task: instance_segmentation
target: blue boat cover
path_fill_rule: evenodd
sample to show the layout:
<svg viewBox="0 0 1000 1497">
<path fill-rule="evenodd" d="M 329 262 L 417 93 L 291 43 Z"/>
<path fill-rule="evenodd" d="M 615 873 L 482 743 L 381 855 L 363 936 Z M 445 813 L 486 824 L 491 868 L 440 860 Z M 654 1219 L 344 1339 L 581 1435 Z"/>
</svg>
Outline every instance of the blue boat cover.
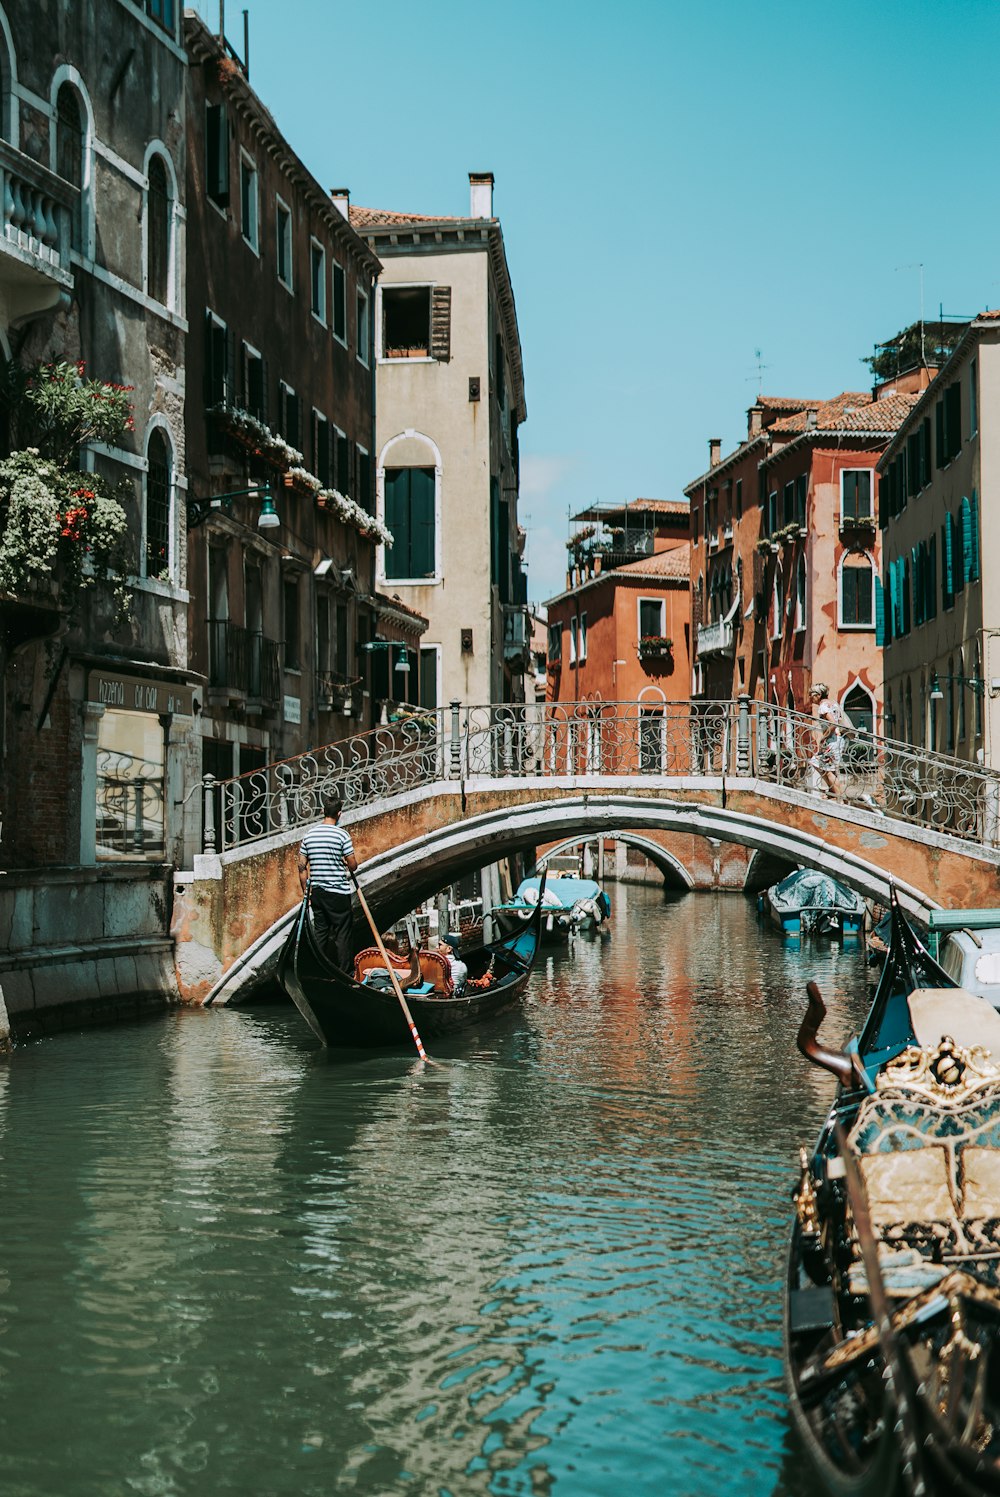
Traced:
<svg viewBox="0 0 1000 1497">
<path fill-rule="evenodd" d="M 791 913 L 804 909 L 824 908 L 860 913 L 865 910 L 865 902 L 860 894 L 826 874 L 813 869 L 801 869 L 791 874 L 767 891 L 773 908 L 779 912 Z"/>
<path fill-rule="evenodd" d="M 610 901 L 595 880 L 567 877 L 554 877 L 550 874 L 546 883 L 544 902 L 546 908 L 570 910 L 579 900 L 596 900 L 605 915 L 610 914 Z M 540 877 L 525 878 L 518 887 L 515 898 L 517 902 L 535 904 L 537 901 Z"/>
</svg>

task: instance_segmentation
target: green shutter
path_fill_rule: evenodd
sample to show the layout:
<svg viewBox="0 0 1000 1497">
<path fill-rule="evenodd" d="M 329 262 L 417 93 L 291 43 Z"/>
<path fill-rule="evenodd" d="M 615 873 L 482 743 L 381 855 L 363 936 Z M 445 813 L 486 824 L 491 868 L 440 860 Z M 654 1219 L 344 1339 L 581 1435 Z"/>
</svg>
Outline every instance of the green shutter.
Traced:
<svg viewBox="0 0 1000 1497">
<path fill-rule="evenodd" d="M 976 490 L 973 490 L 970 505 L 971 529 L 971 561 L 970 580 L 978 581 L 980 577 L 980 543 L 978 513 L 978 496 Z"/>
<path fill-rule="evenodd" d="M 937 536 L 932 534 L 927 545 L 927 577 L 926 600 L 926 618 L 931 619 L 936 618 L 937 610 Z"/>
<path fill-rule="evenodd" d="M 953 602 L 952 559 L 952 538 L 950 518 L 947 515 L 941 528 L 942 544 L 942 600 L 944 608 L 949 608 Z"/>
<path fill-rule="evenodd" d="M 876 575 L 875 580 L 875 616 L 876 646 L 883 647 L 886 643 L 886 618 L 884 592 L 881 578 Z"/>
<path fill-rule="evenodd" d="M 911 557 L 913 588 L 913 609 L 914 623 L 919 626 L 923 621 L 923 606 L 922 571 L 920 554 L 917 546 L 912 546 L 911 551 Z"/>
<path fill-rule="evenodd" d="M 952 548 L 952 579 L 953 591 L 956 595 L 962 591 L 964 586 L 963 547 L 961 512 L 949 516 L 949 522 L 951 526 Z"/>
<path fill-rule="evenodd" d="M 410 511 L 412 567 L 411 577 L 433 577 L 435 570 L 435 488 L 433 469 L 409 469 L 410 487 Z"/>
<path fill-rule="evenodd" d="M 408 469 L 386 470 L 385 479 L 385 522 L 394 539 L 394 545 L 385 551 L 386 578 L 407 578 L 413 575 L 411 568 L 411 538 Z"/>
<path fill-rule="evenodd" d="M 962 573 L 963 584 L 972 580 L 973 554 L 972 523 L 971 509 L 968 497 L 963 497 L 960 506 Z"/>
</svg>

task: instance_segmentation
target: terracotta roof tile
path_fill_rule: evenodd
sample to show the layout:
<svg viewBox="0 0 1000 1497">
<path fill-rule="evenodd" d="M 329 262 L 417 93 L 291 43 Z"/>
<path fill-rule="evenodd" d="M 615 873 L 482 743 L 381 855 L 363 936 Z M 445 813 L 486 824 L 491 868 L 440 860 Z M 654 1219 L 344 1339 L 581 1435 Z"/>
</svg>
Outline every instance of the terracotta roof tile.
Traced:
<svg viewBox="0 0 1000 1497">
<path fill-rule="evenodd" d="M 356 230 L 367 227 L 372 227 L 443 222 L 459 222 L 463 220 L 453 215 L 432 215 L 408 213 L 349 205 L 349 221 Z"/>
<path fill-rule="evenodd" d="M 636 561 L 615 567 L 615 573 L 635 575 L 690 579 L 690 543 L 686 543 L 640 558 Z"/>
<path fill-rule="evenodd" d="M 815 399 L 800 399 L 781 396 L 777 397 L 758 395 L 754 403 L 768 409 L 795 411 L 812 407 L 821 403 Z"/>
<path fill-rule="evenodd" d="M 843 392 L 831 400 L 820 402 L 806 410 L 800 411 L 778 420 L 769 429 L 774 434 L 798 435 L 810 430 L 809 410 L 817 411 L 815 428 L 824 431 L 895 431 L 906 417 L 919 397 L 915 394 L 895 394 L 879 401 L 873 401 L 870 392 Z"/>
</svg>

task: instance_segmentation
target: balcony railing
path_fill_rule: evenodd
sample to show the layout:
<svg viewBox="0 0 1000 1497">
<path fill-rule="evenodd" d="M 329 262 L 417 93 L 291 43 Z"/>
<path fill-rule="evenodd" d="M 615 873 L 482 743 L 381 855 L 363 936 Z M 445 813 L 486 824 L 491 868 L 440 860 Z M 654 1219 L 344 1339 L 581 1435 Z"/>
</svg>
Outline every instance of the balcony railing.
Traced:
<svg viewBox="0 0 1000 1497">
<path fill-rule="evenodd" d="M 0 279 L 5 287 L 12 322 L 54 306 L 62 291 L 73 288 L 70 255 L 73 212 L 79 197 L 77 189 L 8 143 L 0 139 L 0 201 L 2 205 L 2 232 L 0 236 Z"/>
<path fill-rule="evenodd" d="M 734 636 L 734 624 L 730 621 L 720 620 L 713 624 L 703 624 L 698 626 L 696 654 L 699 659 L 711 655 L 733 655 L 735 647 Z"/>
<path fill-rule="evenodd" d="M 344 716 L 361 717 L 363 703 L 363 684 L 358 678 L 351 678 L 341 673 L 330 671 L 321 671 L 316 673 L 316 690 L 317 710 L 321 712 L 339 713 Z"/>
<path fill-rule="evenodd" d="M 251 631 L 228 620 L 209 620 L 209 687 L 238 692 L 249 699 L 276 706 L 281 699 L 280 645 L 260 633 Z"/>
</svg>

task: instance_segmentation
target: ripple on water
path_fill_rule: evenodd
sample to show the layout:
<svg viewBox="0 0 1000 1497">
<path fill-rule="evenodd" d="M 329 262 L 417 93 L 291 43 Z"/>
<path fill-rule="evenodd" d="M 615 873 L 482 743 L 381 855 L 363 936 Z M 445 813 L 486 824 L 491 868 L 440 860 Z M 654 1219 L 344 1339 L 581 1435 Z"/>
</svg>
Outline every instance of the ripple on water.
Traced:
<svg viewBox="0 0 1000 1497">
<path fill-rule="evenodd" d="M 0 1076 L 0 1482 L 6 1497 L 221 1493 L 548 1493 L 792 1493 L 796 1488 L 780 1382 L 780 1276 L 794 1146 L 816 1130 L 829 1090 L 805 1077 L 792 1047 L 806 978 L 819 972 L 835 1033 L 850 1029 L 865 1005 L 862 962 L 841 951 L 791 952 L 758 926 L 743 899 L 702 896 L 667 904 L 650 889 L 618 890 L 613 938 L 543 957 L 522 1011 L 442 1049 L 445 1066 L 429 1071 L 404 1056 L 323 1056 L 293 1011 L 184 1013 L 147 1025 L 61 1038 L 21 1049 Z"/>
</svg>

